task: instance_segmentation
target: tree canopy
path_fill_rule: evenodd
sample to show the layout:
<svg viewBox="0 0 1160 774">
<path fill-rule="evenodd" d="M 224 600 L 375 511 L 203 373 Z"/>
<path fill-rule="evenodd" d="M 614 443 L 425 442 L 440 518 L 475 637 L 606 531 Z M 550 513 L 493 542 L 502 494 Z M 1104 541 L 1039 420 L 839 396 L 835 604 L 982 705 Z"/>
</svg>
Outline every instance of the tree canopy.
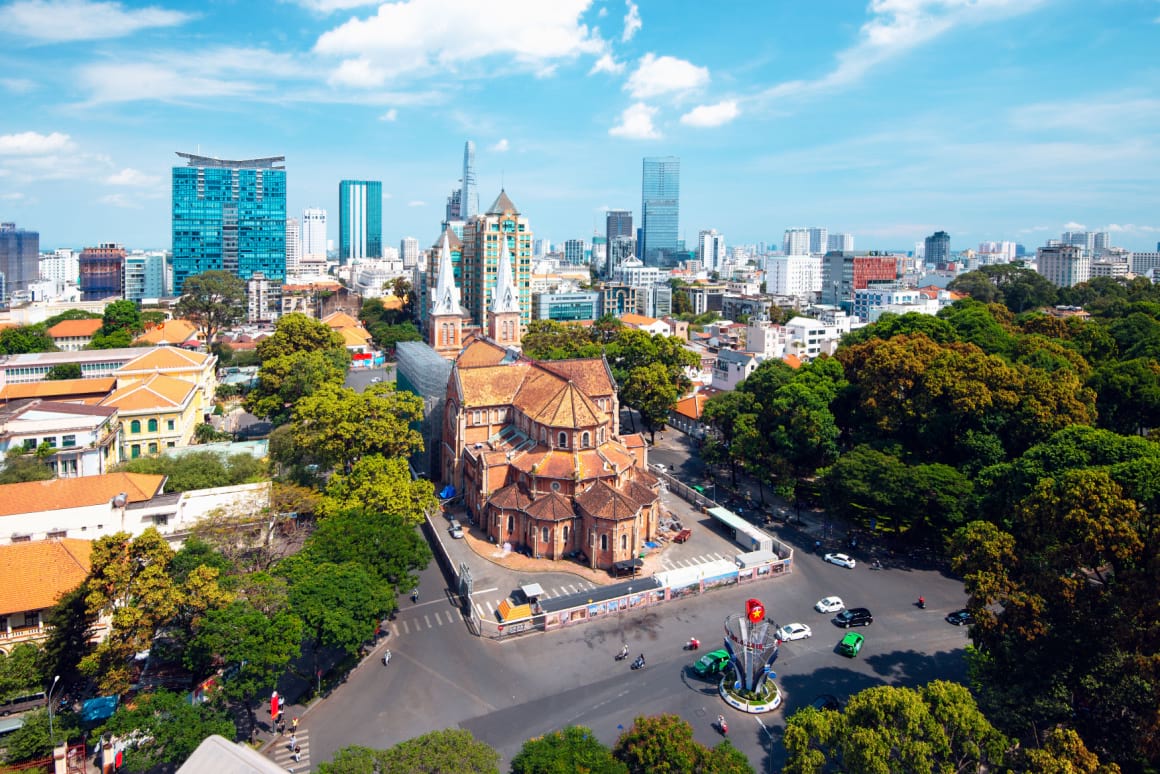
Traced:
<svg viewBox="0 0 1160 774">
<path fill-rule="evenodd" d="M 203 451 L 174 456 L 163 455 L 158 457 L 140 458 L 122 463 L 120 469 L 127 472 L 163 475 L 167 476 L 166 491 L 180 492 L 236 485 L 266 480 L 266 468 L 263 462 L 246 453 L 226 455 L 211 451 Z"/>
<path fill-rule="evenodd" d="M 378 454 L 405 457 L 423 449 L 422 435 L 413 427 L 423 418 L 423 403 L 421 398 L 409 392 L 396 390 L 394 384 L 380 383 L 369 385 L 363 393 L 328 382 L 301 399 L 294 406 L 292 428 L 294 443 L 324 467 L 345 469 L 367 455 Z"/>
<path fill-rule="evenodd" d="M 225 713 L 211 704 L 190 703 L 184 695 L 163 690 L 139 695 L 131 706 L 122 704 L 97 732 L 136 740 L 124 754 L 124 768 L 130 772 L 152 772 L 165 765 L 176 766 L 186 761 L 204 739 L 215 734 L 233 740 L 237 729 Z"/>
<path fill-rule="evenodd" d="M 246 287 L 244 281 L 229 271 L 213 270 L 186 278 L 182 287 L 182 295 L 175 308 L 176 315 L 194 322 L 205 335 L 207 346 L 212 347 L 219 332 L 235 324 L 244 318 L 245 312 Z"/>
<path fill-rule="evenodd" d="M 462 729 L 448 729 L 428 733 L 400 743 L 386 750 L 376 750 L 357 746 L 347 747 L 338 751 L 333 760 L 319 765 L 319 774 L 445 774 L 450 771 L 459 774 L 500 774 L 498 753 L 491 747 L 475 739 L 470 732 Z"/>
</svg>

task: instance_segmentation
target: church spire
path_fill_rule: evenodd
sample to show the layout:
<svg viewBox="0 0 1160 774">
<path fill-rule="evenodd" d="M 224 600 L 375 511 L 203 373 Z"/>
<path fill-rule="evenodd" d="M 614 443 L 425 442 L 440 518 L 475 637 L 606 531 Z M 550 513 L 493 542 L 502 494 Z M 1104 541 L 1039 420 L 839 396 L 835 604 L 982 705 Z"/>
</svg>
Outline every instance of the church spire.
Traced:
<svg viewBox="0 0 1160 774">
<path fill-rule="evenodd" d="M 448 236 L 445 230 L 440 250 L 439 263 L 434 300 L 430 314 L 434 316 L 453 316 L 462 317 L 464 313 L 460 303 L 460 290 L 455 284 Z"/>
<path fill-rule="evenodd" d="M 500 260 L 497 276 L 497 280 L 490 310 L 491 315 L 520 314 L 519 297 L 518 290 L 515 284 L 510 251 L 505 241 Z"/>
</svg>

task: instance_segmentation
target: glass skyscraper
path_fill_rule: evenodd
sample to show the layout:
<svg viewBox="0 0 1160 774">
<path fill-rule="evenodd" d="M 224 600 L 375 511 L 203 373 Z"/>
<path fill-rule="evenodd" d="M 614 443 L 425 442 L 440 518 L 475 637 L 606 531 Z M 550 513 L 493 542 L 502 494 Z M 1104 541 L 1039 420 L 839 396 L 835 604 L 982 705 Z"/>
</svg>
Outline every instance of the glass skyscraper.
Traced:
<svg viewBox="0 0 1160 774">
<path fill-rule="evenodd" d="M 187 167 L 173 167 L 172 216 L 173 292 L 180 295 L 186 278 L 210 270 L 226 270 L 244 280 L 259 272 L 270 280 L 285 281 L 286 175 L 282 156 L 245 160 L 225 160 L 178 152 L 178 156 L 188 159 Z"/>
<path fill-rule="evenodd" d="M 365 259 L 382 259 L 382 182 L 376 181 L 341 180 L 339 189 L 340 207 L 340 263 L 344 264 Z"/>
<path fill-rule="evenodd" d="M 680 161 L 678 157 L 647 157 L 643 159 L 640 257 L 646 265 L 655 266 L 670 263 L 678 248 Z"/>
</svg>

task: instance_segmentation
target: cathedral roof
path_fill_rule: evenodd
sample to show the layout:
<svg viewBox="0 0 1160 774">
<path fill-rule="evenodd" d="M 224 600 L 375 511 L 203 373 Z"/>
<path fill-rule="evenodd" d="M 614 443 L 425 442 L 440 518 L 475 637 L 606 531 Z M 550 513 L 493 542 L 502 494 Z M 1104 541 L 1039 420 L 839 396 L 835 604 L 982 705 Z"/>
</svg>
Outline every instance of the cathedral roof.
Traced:
<svg viewBox="0 0 1160 774">
<path fill-rule="evenodd" d="M 611 376 L 602 359 L 598 358 L 577 359 L 550 361 L 536 361 L 540 367 L 576 384 L 584 394 L 600 396 L 610 395 L 616 392 Z"/>
<path fill-rule="evenodd" d="M 552 492 L 535 499 L 531 504 L 524 508 L 525 512 L 537 519 L 555 521 L 561 521 L 576 518 L 572 503 L 569 499 L 558 493 Z"/>
<path fill-rule="evenodd" d="M 500 193 L 486 213 L 488 215 L 503 215 L 508 213 L 519 214 L 518 210 L 502 188 Z"/>
<path fill-rule="evenodd" d="M 578 506 L 592 516 L 599 519 L 618 520 L 634 518 L 643 503 L 638 503 L 632 498 L 619 491 L 601 479 L 586 491 L 576 496 L 575 500 Z"/>
<path fill-rule="evenodd" d="M 460 290 L 455 284 L 448 235 L 445 231 L 442 241 L 439 258 L 439 267 L 433 305 L 430 311 L 430 316 L 465 316 L 460 303 Z"/>
<path fill-rule="evenodd" d="M 527 412 L 532 419 L 549 427 L 570 428 L 580 428 L 596 426 L 600 423 L 601 411 L 570 381 L 559 386 L 558 377 L 551 378 L 558 388 L 539 403 L 538 408 Z M 519 393 L 519 398 L 533 390 L 541 391 L 540 380 L 529 379 Z"/>
<path fill-rule="evenodd" d="M 516 510 L 525 508 L 532 502 L 527 494 L 522 491 L 518 485 L 513 483 L 506 486 L 494 492 L 488 500 L 488 503 L 500 509 Z"/>
<path fill-rule="evenodd" d="M 475 338 L 460 352 L 455 361 L 460 368 L 473 368 L 483 366 L 492 366 L 499 365 L 508 355 L 507 350 L 485 339 Z"/>
</svg>

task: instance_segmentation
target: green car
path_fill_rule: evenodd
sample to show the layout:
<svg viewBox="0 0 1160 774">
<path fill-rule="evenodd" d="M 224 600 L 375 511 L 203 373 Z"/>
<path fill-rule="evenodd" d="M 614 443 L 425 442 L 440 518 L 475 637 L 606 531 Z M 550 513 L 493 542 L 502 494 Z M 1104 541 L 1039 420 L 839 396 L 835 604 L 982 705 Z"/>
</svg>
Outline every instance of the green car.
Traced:
<svg viewBox="0 0 1160 774">
<path fill-rule="evenodd" d="M 693 670 L 698 676 L 705 677 L 720 673 L 728 664 L 730 660 L 729 652 L 723 649 L 719 649 L 706 654 L 693 664 Z"/>
<path fill-rule="evenodd" d="M 838 646 L 838 652 L 852 658 L 858 654 L 864 642 L 863 635 L 856 633 L 848 633 L 843 637 Z"/>
</svg>

